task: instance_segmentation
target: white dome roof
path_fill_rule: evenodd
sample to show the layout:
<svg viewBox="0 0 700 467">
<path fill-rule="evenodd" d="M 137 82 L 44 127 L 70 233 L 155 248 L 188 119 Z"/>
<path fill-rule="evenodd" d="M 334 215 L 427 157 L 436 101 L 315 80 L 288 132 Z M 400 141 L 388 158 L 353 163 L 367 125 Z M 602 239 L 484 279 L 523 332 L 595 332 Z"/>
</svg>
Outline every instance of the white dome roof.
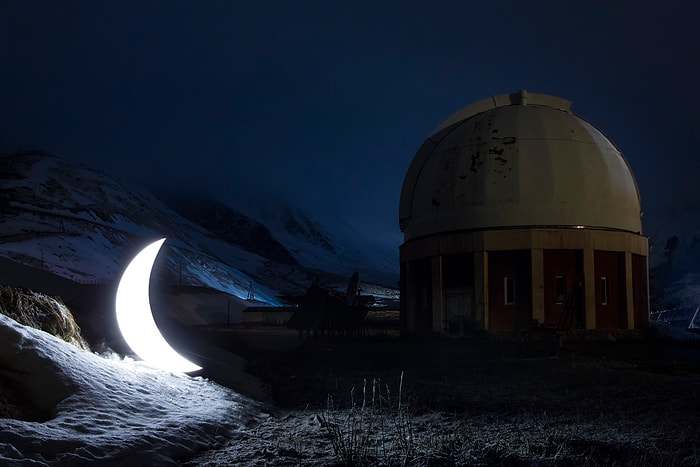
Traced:
<svg viewBox="0 0 700 467">
<path fill-rule="evenodd" d="M 603 228 L 641 233 L 641 216 L 639 192 L 632 171 L 622 153 L 597 128 L 569 111 L 569 102 L 556 97 L 522 91 L 516 94 L 496 96 L 478 102 L 456 113 L 445 121 L 423 144 L 413 159 L 404 181 L 399 208 L 400 226 L 407 239 L 449 231 L 528 227 Z"/>
</svg>

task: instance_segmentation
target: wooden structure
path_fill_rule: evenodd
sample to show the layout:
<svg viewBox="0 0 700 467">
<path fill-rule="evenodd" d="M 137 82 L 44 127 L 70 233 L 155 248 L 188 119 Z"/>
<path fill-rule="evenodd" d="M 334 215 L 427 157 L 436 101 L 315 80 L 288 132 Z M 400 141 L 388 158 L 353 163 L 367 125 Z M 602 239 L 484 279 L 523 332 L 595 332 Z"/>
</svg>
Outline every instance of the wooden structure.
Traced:
<svg viewBox="0 0 700 467">
<path fill-rule="evenodd" d="M 359 284 L 358 273 L 354 273 L 350 280 L 345 295 L 313 283 L 310 287 L 287 324 L 290 328 L 298 330 L 301 336 L 305 333 L 316 336 L 352 336 L 362 334 L 364 327 L 364 321 L 368 312 L 368 308 L 359 293 Z"/>
</svg>

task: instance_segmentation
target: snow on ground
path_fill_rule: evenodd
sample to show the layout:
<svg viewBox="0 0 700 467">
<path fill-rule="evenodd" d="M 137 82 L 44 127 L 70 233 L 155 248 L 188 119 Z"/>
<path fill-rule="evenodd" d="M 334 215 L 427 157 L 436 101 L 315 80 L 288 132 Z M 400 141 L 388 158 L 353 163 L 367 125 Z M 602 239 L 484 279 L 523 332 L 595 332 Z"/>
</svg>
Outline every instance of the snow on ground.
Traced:
<svg viewBox="0 0 700 467">
<path fill-rule="evenodd" d="M 0 418 L 0 465 L 79 465 L 98 462 L 102 465 L 175 465 L 204 449 L 210 449 L 244 433 L 245 425 L 259 416 L 258 404 L 230 390 L 203 378 L 165 372 L 148 367 L 141 362 L 104 357 L 82 350 L 44 332 L 21 325 L 4 315 L 0 315 L 0 376 L 21 386 L 38 407 L 56 414 L 47 422 L 30 422 Z"/>
</svg>

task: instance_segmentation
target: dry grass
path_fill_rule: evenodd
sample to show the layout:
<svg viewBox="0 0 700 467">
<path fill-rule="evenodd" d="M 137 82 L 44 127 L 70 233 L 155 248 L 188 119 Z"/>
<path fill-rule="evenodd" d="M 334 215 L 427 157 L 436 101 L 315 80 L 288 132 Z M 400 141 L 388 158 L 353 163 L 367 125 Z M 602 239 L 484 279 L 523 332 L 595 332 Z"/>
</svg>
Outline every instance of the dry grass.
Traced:
<svg viewBox="0 0 700 467">
<path fill-rule="evenodd" d="M 0 286 L 0 313 L 5 315 L 24 325 L 47 332 L 82 349 L 89 350 L 89 347 L 81 335 L 80 330 L 71 313 L 59 298 L 51 297 L 32 291 L 4 286 Z M 0 365 L 0 418 L 9 418 L 30 421 L 45 421 L 52 415 L 37 408 L 27 397 L 24 390 L 16 385 L 12 374 Z"/>
<path fill-rule="evenodd" d="M 0 286 L 0 314 L 5 315 L 26 326 L 41 330 L 60 338 L 84 350 L 89 350 L 89 346 L 82 337 L 80 328 L 75 321 L 73 315 L 59 297 L 52 297 L 33 291 L 5 286 Z"/>
<path fill-rule="evenodd" d="M 696 465 L 700 459 L 693 442 L 684 446 L 683 440 L 673 440 L 674 427 L 648 423 L 640 427 L 635 420 L 621 419 L 619 412 L 601 413 L 591 417 L 580 412 L 572 419 L 568 414 L 554 413 L 538 409 L 515 412 L 507 411 L 476 415 L 436 412 L 426 412 L 415 416 L 409 408 L 399 403 L 397 407 L 385 406 L 384 410 L 367 406 L 363 403 L 361 407 L 353 406 L 344 410 L 334 408 L 331 403 L 326 410 L 317 415 L 320 430 L 325 433 L 333 451 L 335 465 L 351 466 L 360 465 L 399 465 L 403 466 L 452 465 L 618 465 L 630 466 L 651 465 Z"/>
<path fill-rule="evenodd" d="M 402 402 L 403 378 L 402 374 L 396 394 L 392 400 L 390 386 L 379 379 L 372 380 L 370 391 L 366 378 L 363 382 L 361 394 L 362 398 L 361 404 L 355 402 L 355 389 L 351 390 L 351 407 L 345 410 L 335 408 L 333 397 L 329 394 L 326 410 L 316 416 L 322 430 L 324 430 L 331 444 L 337 463 L 344 466 L 371 465 L 405 465 L 415 457 L 413 426 L 407 408 Z"/>
<path fill-rule="evenodd" d="M 383 339 L 310 342 L 297 351 L 281 355 L 248 355 L 251 368 L 266 382 L 277 407 L 286 417 L 267 421 L 265 427 L 270 431 L 276 422 L 289 439 L 301 439 L 300 449 L 275 451 L 274 458 L 279 465 L 697 465 L 700 460 L 700 365 L 697 361 L 667 356 L 664 343 L 648 341 L 604 343 L 581 343 L 561 349 L 489 342 L 478 335 L 467 339 L 414 341 Z M 379 410 L 366 402 L 367 392 L 381 377 L 383 392 L 403 395 L 399 412 L 395 401 Z M 401 392 L 397 386 L 403 372 L 404 378 Z M 296 421 L 308 420 L 301 428 Z M 307 423 L 310 415 L 316 423 Z"/>
</svg>

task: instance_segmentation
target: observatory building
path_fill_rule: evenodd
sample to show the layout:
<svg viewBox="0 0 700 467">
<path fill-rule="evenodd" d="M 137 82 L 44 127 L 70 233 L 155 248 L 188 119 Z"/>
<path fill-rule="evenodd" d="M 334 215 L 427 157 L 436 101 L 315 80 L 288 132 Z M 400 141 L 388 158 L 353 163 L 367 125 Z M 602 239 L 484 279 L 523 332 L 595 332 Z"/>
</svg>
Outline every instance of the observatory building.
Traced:
<svg viewBox="0 0 700 467">
<path fill-rule="evenodd" d="M 419 148 L 406 174 L 400 198 L 399 219 L 405 241 L 400 248 L 401 326 L 403 333 L 432 332 L 458 336 L 468 329 L 505 330 L 542 326 L 560 330 L 585 329 L 636 329 L 648 327 L 648 240 L 642 236 L 640 200 L 637 184 L 628 162 L 618 148 L 595 126 L 570 111 L 570 102 L 554 96 L 522 92 L 483 99 L 451 115 Z"/>
</svg>

